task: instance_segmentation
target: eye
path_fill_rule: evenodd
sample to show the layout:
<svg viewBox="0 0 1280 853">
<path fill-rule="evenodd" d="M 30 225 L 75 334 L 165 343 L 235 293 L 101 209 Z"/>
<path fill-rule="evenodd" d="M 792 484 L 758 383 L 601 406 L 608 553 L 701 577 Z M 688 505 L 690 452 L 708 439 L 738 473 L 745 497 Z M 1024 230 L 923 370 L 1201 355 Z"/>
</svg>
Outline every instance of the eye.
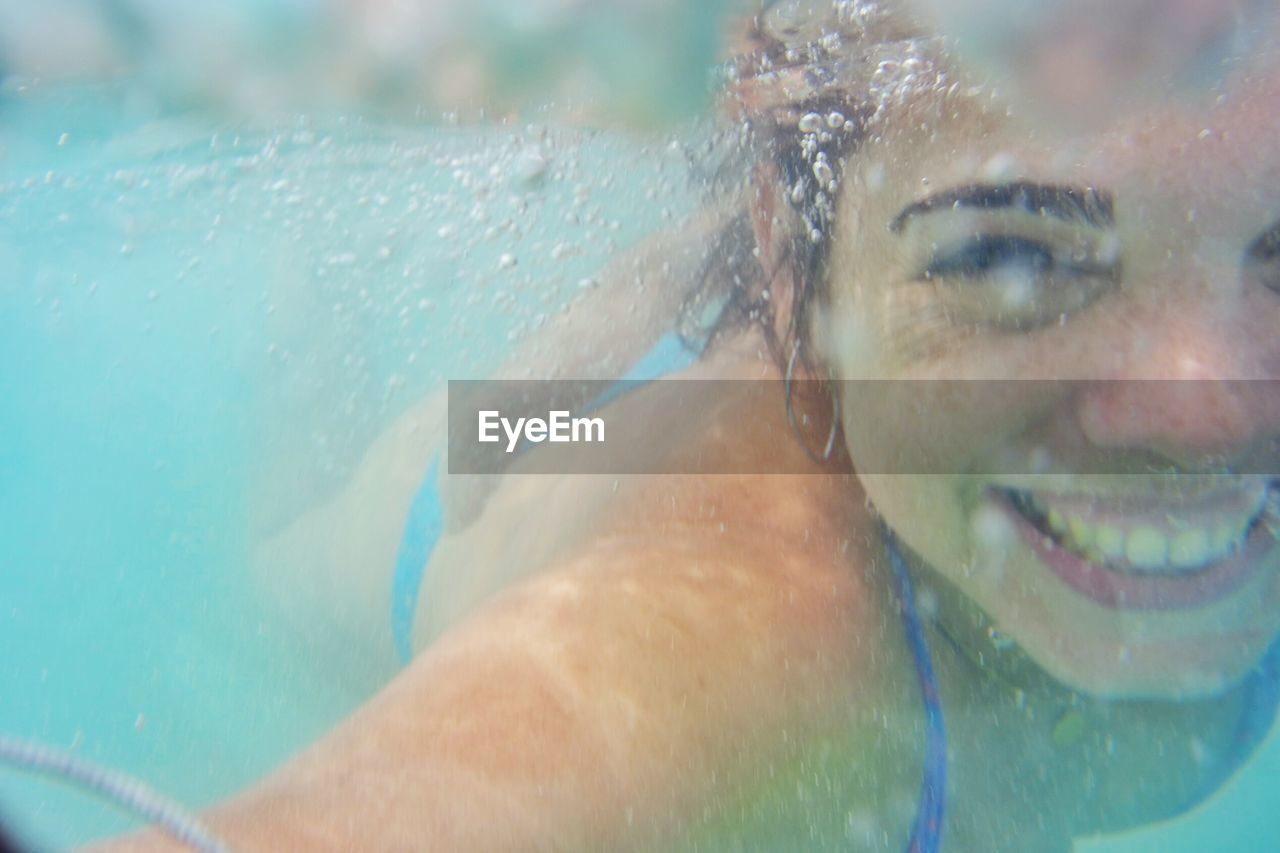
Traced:
<svg viewBox="0 0 1280 853">
<path fill-rule="evenodd" d="M 1020 237 L 983 235 L 967 242 L 957 249 L 936 255 L 924 272 L 924 278 L 960 276 L 977 277 L 1003 272 L 1042 274 L 1054 266 L 1053 252 L 1044 243 Z"/>
<path fill-rule="evenodd" d="M 1276 293 L 1280 293 L 1280 225 L 1277 225 L 1257 238 L 1246 250 L 1244 267 L 1246 275 L 1253 277 L 1264 286 Z"/>
<path fill-rule="evenodd" d="M 954 320 L 1024 332 L 1057 321 L 1084 308 L 1118 281 L 1119 267 L 1113 241 L 1101 240 L 1039 238 L 1012 233 L 978 233 L 953 244 L 932 249 L 918 278 L 936 284 L 947 312 Z"/>
</svg>

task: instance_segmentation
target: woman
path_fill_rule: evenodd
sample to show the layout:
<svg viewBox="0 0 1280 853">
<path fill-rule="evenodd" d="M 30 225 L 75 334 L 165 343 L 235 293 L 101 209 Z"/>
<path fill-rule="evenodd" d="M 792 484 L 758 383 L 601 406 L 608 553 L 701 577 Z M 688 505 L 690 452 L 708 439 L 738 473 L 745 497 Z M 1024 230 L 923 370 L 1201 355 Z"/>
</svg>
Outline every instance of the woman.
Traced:
<svg viewBox="0 0 1280 853">
<path fill-rule="evenodd" d="M 1168 104 L 1082 135 L 1050 135 L 1019 117 L 988 89 L 970 88 L 908 16 L 890 8 L 813 2 L 775 5 L 754 21 L 731 88 L 757 159 L 744 216 L 724 230 L 719 256 L 731 296 L 690 378 L 772 379 L 712 401 L 682 431 L 656 430 L 637 448 L 665 477 L 520 477 L 518 460 L 468 528 L 443 536 L 431 556 L 416 613 L 417 655 L 405 671 L 340 727 L 267 780 L 209 815 L 211 827 L 237 849 L 506 849 L 654 847 L 1067 850 L 1073 837 L 1164 819 L 1208 794 L 1246 758 L 1274 715 L 1272 644 L 1280 627 L 1275 469 L 1280 400 L 1268 382 L 1280 371 L 1280 78 L 1261 61 L 1200 103 Z M 652 425 L 678 383 L 656 383 L 614 402 L 620 420 Z M 761 459 L 791 474 L 710 476 L 699 471 L 746 470 Z"/>
</svg>

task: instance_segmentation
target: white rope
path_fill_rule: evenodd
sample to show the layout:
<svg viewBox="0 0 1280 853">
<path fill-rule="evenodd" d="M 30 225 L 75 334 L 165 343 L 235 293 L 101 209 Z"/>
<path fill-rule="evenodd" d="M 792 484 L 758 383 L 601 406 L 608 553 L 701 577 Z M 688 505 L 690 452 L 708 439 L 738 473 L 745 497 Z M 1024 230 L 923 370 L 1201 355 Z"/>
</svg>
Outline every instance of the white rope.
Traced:
<svg viewBox="0 0 1280 853">
<path fill-rule="evenodd" d="M 201 853 L 229 853 L 229 849 L 215 838 L 199 819 L 184 807 L 156 792 L 134 777 L 98 766 L 67 753 L 35 742 L 0 736 L 0 765 L 8 765 L 19 770 L 40 774 L 77 786 L 163 829 L 176 839 Z"/>
</svg>

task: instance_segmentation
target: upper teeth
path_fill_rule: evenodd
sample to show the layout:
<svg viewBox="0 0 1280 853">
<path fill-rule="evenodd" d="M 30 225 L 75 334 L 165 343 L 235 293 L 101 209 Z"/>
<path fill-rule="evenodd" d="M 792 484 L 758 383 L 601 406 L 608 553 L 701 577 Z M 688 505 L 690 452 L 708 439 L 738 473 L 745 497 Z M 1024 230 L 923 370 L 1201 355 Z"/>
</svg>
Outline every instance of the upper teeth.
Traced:
<svg viewBox="0 0 1280 853">
<path fill-rule="evenodd" d="M 1153 523 L 1150 518 L 1129 522 L 1112 517 L 1096 523 L 1080 514 L 1052 506 L 1053 498 L 1030 495 L 1030 502 L 1043 516 L 1063 545 L 1098 563 L 1120 564 L 1146 571 L 1197 569 L 1225 558 L 1243 543 L 1262 507 L 1261 501 L 1234 512 L 1216 514 L 1217 518 L 1190 520 L 1169 516 L 1162 522 Z"/>
</svg>

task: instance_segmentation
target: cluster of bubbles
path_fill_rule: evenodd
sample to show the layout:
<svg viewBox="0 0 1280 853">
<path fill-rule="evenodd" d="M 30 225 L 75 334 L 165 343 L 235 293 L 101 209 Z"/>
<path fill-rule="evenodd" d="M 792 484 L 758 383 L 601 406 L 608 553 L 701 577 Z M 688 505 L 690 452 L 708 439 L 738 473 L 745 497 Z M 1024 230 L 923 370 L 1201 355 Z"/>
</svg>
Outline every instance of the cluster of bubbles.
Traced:
<svg viewBox="0 0 1280 853">
<path fill-rule="evenodd" d="M 788 175 L 788 199 L 803 217 L 811 242 L 821 243 L 833 216 L 844 156 L 877 128 L 889 111 L 927 93 L 952 93 L 960 87 L 943 69 L 939 57 L 944 51 L 939 39 L 926 36 L 899 5 L 864 0 L 786 0 L 771 5 L 759 19 L 757 38 L 727 70 L 728 97 L 739 99 L 747 134 L 764 135 L 783 151 L 793 150 L 804 167 Z"/>
<path fill-rule="evenodd" d="M 823 239 L 822 223 L 830 222 L 834 215 L 833 205 L 839 188 L 839 180 L 827 149 L 835 142 L 835 134 L 847 126 L 847 121 L 841 112 L 833 110 L 825 116 L 812 112 L 804 114 L 796 127 L 802 135 L 799 146 L 810 168 L 810 174 L 801 176 L 788 192 L 792 204 L 809 215 L 806 221 L 811 241 L 817 243 Z"/>
<path fill-rule="evenodd" d="M 13 291 L 30 300 L 32 320 L 75 343 L 91 341 L 136 362 L 179 358 L 249 374 L 271 405 L 263 426 L 264 446 L 305 445 L 308 471 L 298 471 L 298 481 L 332 483 L 347 475 L 361 448 L 388 420 L 447 378 L 483 377 L 496 368 L 510 349 L 596 289 L 603 269 L 620 251 L 685 217 L 701 196 L 690 172 L 691 145 L 667 135 L 637 138 L 544 126 L 411 128 L 354 117 L 297 116 L 255 125 L 232 125 L 196 116 L 179 123 L 154 116 L 130 132 L 94 134 L 59 116 L 34 93 L 15 105 L 15 113 L 40 111 L 48 140 L 66 139 L 0 177 L 0 213 L 9 226 L 0 237 L 0 261 L 14 271 Z M 67 115 L 79 115 L 79 101 L 67 104 Z"/>
</svg>

